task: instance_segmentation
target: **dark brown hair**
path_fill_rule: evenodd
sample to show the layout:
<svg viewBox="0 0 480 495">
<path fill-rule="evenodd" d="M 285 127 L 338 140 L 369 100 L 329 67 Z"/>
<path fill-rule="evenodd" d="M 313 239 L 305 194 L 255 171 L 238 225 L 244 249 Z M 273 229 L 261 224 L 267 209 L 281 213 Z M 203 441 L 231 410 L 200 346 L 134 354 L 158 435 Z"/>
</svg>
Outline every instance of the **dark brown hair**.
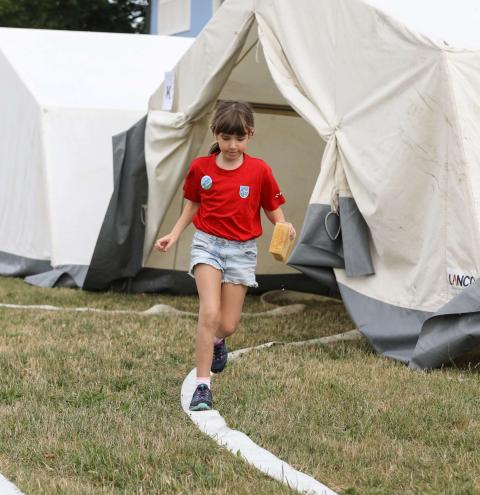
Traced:
<svg viewBox="0 0 480 495">
<path fill-rule="evenodd" d="M 210 128 L 215 136 L 221 133 L 241 136 L 253 134 L 254 124 L 253 107 L 248 103 L 239 101 L 225 100 L 217 104 Z M 210 149 L 208 154 L 219 153 L 220 149 L 218 143 L 214 143 Z"/>
</svg>

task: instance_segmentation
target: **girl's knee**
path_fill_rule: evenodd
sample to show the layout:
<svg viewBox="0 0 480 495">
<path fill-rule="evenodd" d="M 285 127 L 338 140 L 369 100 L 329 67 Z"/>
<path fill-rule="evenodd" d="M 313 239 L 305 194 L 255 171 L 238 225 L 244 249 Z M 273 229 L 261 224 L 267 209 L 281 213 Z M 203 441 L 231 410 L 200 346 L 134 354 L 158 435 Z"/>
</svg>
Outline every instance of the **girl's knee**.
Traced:
<svg viewBox="0 0 480 495">
<path fill-rule="evenodd" d="M 220 324 L 220 329 L 224 337 L 226 337 L 230 336 L 235 333 L 236 330 L 238 325 L 238 321 L 226 320 L 222 320 Z"/>
<path fill-rule="evenodd" d="M 201 309 L 199 313 L 199 323 L 202 327 L 206 327 L 212 331 L 216 331 L 220 323 L 220 311 L 215 309 Z"/>
</svg>

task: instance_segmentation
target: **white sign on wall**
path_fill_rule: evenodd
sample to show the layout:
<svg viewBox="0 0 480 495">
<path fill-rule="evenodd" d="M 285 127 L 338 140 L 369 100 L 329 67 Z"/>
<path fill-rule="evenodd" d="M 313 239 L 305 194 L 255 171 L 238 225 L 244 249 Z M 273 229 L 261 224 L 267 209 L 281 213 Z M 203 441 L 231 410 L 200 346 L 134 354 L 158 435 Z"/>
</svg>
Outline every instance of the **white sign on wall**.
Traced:
<svg viewBox="0 0 480 495">
<path fill-rule="evenodd" d="M 174 91 L 175 79 L 175 75 L 173 71 L 165 72 L 164 83 L 164 92 L 163 97 L 162 110 L 171 111 L 173 106 Z"/>
</svg>

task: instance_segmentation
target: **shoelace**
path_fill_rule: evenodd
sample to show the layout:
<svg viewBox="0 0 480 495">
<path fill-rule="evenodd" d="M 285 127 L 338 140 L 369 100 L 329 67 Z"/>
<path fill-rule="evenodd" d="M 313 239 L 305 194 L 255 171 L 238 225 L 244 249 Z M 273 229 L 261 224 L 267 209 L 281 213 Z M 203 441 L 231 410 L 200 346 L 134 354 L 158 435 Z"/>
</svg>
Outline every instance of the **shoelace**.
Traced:
<svg viewBox="0 0 480 495">
<path fill-rule="evenodd" d="M 201 401 L 205 400 L 210 400 L 210 391 L 207 386 L 206 388 L 198 389 L 198 387 L 194 394 L 194 400 L 201 400 Z"/>
</svg>

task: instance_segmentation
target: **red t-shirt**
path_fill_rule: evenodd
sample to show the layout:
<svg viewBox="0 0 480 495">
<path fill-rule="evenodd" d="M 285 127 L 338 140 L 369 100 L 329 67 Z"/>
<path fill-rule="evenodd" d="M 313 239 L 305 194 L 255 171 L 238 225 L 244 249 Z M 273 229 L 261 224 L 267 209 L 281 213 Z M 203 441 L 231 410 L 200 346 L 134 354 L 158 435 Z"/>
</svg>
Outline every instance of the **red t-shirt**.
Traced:
<svg viewBox="0 0 480 495">
<path fill-rule="evenodd" d="M 196 228 L 209 234 L 231 240 L 244 241 L 259 237 L 262 233 L 260 211 L 261 207 L 268 211 L 276 210 L 285 200 L 273 176 L 272 170 L 263 160 L 244 154 L 243 163 L 237 168 L 233 170 L 226 170 L 219 167 L 216 163 L 216 154 L 198 158 L 193 161 L 185 180 L 183 189 L 185 198 L 200 205 L 192 221 Z"/>
</svg>

